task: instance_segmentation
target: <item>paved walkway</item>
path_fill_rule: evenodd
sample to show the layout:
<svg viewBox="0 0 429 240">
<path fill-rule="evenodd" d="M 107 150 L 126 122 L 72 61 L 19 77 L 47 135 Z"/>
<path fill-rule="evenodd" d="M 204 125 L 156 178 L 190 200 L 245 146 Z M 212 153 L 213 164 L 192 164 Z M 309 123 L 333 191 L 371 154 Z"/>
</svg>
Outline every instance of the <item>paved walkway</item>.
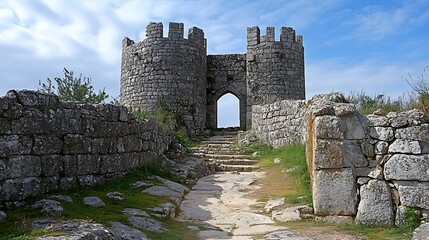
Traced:
<svg viewBox="0 0 429 240">
<path fill-rule="evenodd" d="M 253 206 L 257 204 L 256 199 L 251 199 L 244 197 L 250 192 L 255 191 L 260 188 L 256 183 L 257 179 L 263 177 L 264 173 L 259 171 L 245 156 L 239 154 L 237 150 L 233 146 L 231 141 L 234 136 L 228 135 L 215 136 L 203 142 L 203 146 L 193 149 L 196 153 L 214 164 L 219 172 L 206 177 L 201 178 L 193 188 L 186 196 L 182 202 L 180 207 L 181 211 L 177 218 L 178 220 L 188 222 L 191 230 L 198 231 L 199 239 L 266 239 L 273 240 L 278 239 L 301 240 L 309 240 L 309 238 L 298 236 L 283 226 L 277 225 L 270 217 L 256 211 Z M 243 162 L 248 162 L 252 164 L 243 165 Z M 238 164 L 236 159 L 243 159 Z"/>
</svg>

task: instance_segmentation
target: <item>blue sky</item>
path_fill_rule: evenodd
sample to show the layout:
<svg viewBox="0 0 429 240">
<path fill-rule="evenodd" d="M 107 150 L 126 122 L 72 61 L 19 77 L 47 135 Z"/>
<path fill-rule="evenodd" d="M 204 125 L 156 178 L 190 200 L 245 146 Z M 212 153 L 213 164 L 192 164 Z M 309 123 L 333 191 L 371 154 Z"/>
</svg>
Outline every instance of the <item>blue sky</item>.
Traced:
<svg viewBox="0 0 429 240">
<path fill-rule="evenodd" d="M 165 27 L 171 21 L 184 23 L 186 29 L 195 26 L 202 28 L 208 41 L 208 54 L 245 53 L 246 45 L 246 26 L 260 26 L 263 35 L 267 26 L 276 26 L 276 36 L 278 40 L 280 26 L 290 26 L 304 36 L 307 99 L 315 94 L 336 91 L 347 93 L 364 91 L 369 94 L 382 93 L 395 98 L 411 90 L 402 78 L 410 74 L 414 76 L 421 74 L 425 66 L 429 65 L 429 0 L 389 0 L 383 1 L 329 0 L 253 0 L 176 0 L 172 1 L 154 0 L 125 1 L 119 0 L 94 0 L 78 1 L 56 0 L 0 0 L 0 51 L 1 55 L 0 68 L 0 97 L 10 89 L 37 89 L 39 80 L 61 76 L 63 67 L 92 78 L 93 85 L 98 89 L 104 87 L 111 96 L 115 97 L 119 95 L 121 40 L 126 36 L 137 41 L 144 39 L 146 26 L 150 21 L 163 22 Z"/>
</svg>

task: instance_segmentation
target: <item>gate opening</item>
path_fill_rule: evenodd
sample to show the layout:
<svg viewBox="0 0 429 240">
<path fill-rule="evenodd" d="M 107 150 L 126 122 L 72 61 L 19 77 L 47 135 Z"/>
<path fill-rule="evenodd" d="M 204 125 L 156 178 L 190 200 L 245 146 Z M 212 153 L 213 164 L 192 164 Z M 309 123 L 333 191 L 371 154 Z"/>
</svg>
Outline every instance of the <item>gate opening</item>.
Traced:
<svg viewBox="0 0 429 240">
<path fill-rule="evenodd" d="M 217 104 L 217 128 L 238 127 L 240 126 L 240 108 L 239 99 L 234 95 L 230 93 L 225 93 L 222 97 L 218 99 Z"/>
</svg>

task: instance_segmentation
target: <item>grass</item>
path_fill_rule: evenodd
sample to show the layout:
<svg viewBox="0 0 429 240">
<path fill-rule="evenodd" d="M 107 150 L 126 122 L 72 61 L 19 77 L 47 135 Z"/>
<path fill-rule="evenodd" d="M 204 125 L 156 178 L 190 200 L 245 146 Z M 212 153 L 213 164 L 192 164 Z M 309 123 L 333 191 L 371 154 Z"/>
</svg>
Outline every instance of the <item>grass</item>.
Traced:
<svg viewBox="0 0 429 240">
<path fill-rule="evenodd" d="M 266 145 L 259 143 L 255 143 L 243 149 L 243 153 L 248 154 L 259 151 L 260 155 L 257 159 L 262 170 L 266 172 L 266 176 L 259 181 L 261 181 L 262 189 L 251 195 L 260 201 L 264 201 L 281 197 L 285 197 L 285 201 L 288 205 L 311 204 L 310 181 L 308 173 L 305 155 L 305 146 L 301 144 L 286 145 L 280 148 L 272 148 Z M 273 163 L 275 158 L 281 158 L 281 162 L 278 164 Z"/>
<path fill-rule="evenodd" d="M 93 189 L 75 189 L 71 191 L 63 191 L 52 193 L 46 196 L 39 196 L 29 199 L 28 202 L 30 203 L 48 196 L 60 194 L 68 195 L 72 197 L 74 203 L 61 202 L 64 209 L 62 216 L 58 219 L 64 220 L 75 219 L 80 219 L 89 220 L 109 226 L 111 221 L 117 221 L 125 224 L 130 225 L 127 218 L 122 212 L 124 208 L 133 208 L 142 209 L 150 213 L 150 208 L 157 206 L 161 203 L 168 202 L 168 198 L 141 193 L 142 189 L 135 189 L 129 188 L 129 184 L 139 180 L 154 181 L 156 180 L 148 180 L 148 176 L 152 176 L 152 168 L 147 169 L 141 169 L 134 171 L 123 178 L 110 181 L 104 185 Z M 0 224 L 0 240 L 13 239 L 21 240 L 33 239 L 46 233 L 42 230 L 37 230 L 31 231 L 31 223 L 35 218 L 46 217 L 46 214 L 37 209 L 27 208 L 21 208 L 14 210 L 6 211 L 8 217 L 6 221 Z M 163 225 L 171 231 L 164 233 L 153 233 L 140 228 L 152 239 L 195 239 L 195 233 L 189 230 L 185 224 L 172 219 L 160 220 Z M 89 207 L 83 204 L 83 198 L 87 196 L 96 196 L 102 199 L 106 203 L 106 208 L 95 208 Z M 123 201 L 116 201 L 106 197 L 107 192 L 117 191 L 122 193 L 127 198 Z M 48 235 L 56 235 L 65 233 L 58 233 L 52 232 Z M 169 177 L 165 173 L 163 177 Z"/>
</svg>

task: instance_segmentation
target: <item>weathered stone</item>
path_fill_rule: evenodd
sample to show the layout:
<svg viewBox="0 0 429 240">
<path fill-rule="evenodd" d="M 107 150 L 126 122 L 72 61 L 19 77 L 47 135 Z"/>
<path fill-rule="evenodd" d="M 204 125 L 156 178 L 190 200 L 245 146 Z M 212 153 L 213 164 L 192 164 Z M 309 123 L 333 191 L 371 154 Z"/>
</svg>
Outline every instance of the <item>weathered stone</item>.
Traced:
<svg viewBox="0 0 429 240">
<path fill-rule="evenodd" d="M 422 149 L 418 141 L 411 141 L 404 139 L 397 139 L 390 145 L 388 149 L 388 153 L 399 153 L 416 154 L 420 154 L 422 153 Z"/>
<path fill-rule="evenodd" d="M 341 124 L 340 119 L 336 116 L 332 116 L 327 115 L 323 116 L 320 116 L 316 117 L 314 121 L 314 125 L 315 137 L 318 138 L 338 139 L 342 139 L 343 138 L 343 134 L 341 131 Z"/>
<path fill-rule="evenodd" d="M 122 193 L 118 192 L 108 192 L 106 195 L 107 198 L 118 201 L 122 201 L 125 200 L 125 196 Z"/>
<path fill-rule="evenodd" d="M 367 157 L 372 158 L 376 155 L 374 145 L 368 142 L 369 141 L 365 141 L 361 143 L 361 147 L 363 154 Z"/>
<path fill-rule="evenodd" d="M 11 134 L 11 128 L 9 122 L 5 119 L 0 117 L 0 134 Z"/>
<path fill-rule="evenodd" d="M 76 160 L 76 174 L 79 175 L 84 175 L 95 174 L 99 172 L 100 168 L 100 166 L 101 156 L 97 155 L 77 155 Z"/>
<path fill-rule="evenodd" d="M 103 225 L 86 221 L 71 220 L 65 221 L 56 222 L 51 220 L 48 224 L 45 224 L 45 227 L 49 226 L 49 231 L 50 231 L 62 234 L 62 236 L 58 236 L 54 237 L 48 235 L 38 237 L 37 240 L 51 240 L 62 239 L 85 240 L 93 239 L 114 240 L 118 240 L 119 237 L 116 236 Z"/>
<path fill-rule="evenodd" d="M 424 184 L 415 184 L 403 185 L 399 184 L 398 189 L 402 205 L 409 207 L 420 208 L 425 209 L 429 209 L 429 186 Z"/>
<path fill-rule="evenodd" d="M 349 103 L 338 103 L 334 105 L 335 112 L 335 116 L 336 115 L 341 117 L 348 116 L 352 115 L 357 112 L 355 104 Z"/>
<path fill-rule="evenodd" d="M 383 116 L 371 115 L 369 115 L 367 116 L 368 120 L 368 126 L 373 127 L 384 127 L 389 126 L 389 122 L 388 118 L 387 118 Z"/>
<path fill-rule="evenodd" d="M 386 180 L 408 180 L 425 181 L 429 181 L 429 154 L 419 155 L 394 154 L 385 164 L 384 169 L 384 173 Z"/>
<path fill-rule="evenodd" d="M 62 215 L 63 211 L 63 207 L 62 207 L 60 202 L 52 200 L 47 199 L 43 199 L 34 203 L 32 206 L 34 208 L 42 209 L 42 212 L 46 212 L 49 216 L 53 216 L 57 217 Z"/>
<path fill-rule="evenodd" d="M 383 170 L 381 167 L 377 166 L 373 168 L 367 167 L 359 168 L 355 168 L 355 175 L 359 177 L 369 177 L 375 179 L 382 179 L 383 175 Z"/>
<path fill-rule="evenodd" d="M 99 177 L 92 175 L 82 175 L 84 176 L 79 176 L 77 177 L 77 181 L 80 186 L 87 187 L 94 187 L 98 185 L 99 185 L 104 182 L 104 178 L 101 176 L 97 176 Z"/>
<path fill-rule="evenodd" d="M 165 232 L 170 231 L 164 227 L 163 227 L 161 223 L 151 218 L 145 217 L 130 216 L 129 218 L 129 222 L 133 225 L 153 232 Z"/>
<path fill-rule="evenodd" d="M 415 126 L 404 128 L 400 128 L 396 130 L 395 135 L 396 138 L 401 139 L 415 140 L 422 141 L 428 143 L 429 143 L 429 124 L 423 124 L 419 126 Z"/>
<path fill-rule="evenodd" d="M 33 156 L 29 155 L 17 155 L 19 156 L 14 156 L 9 158 L 7 165 L 6 178 L 15 178 L 32 177 L 36 177 L 40 175 L 41 173 L 41 162 L 40 157 Z"/>
<path fill-rule="evenodd" d="M 313 199 L 314 213 L 319 216 L 334 215 L 345 215 L 354 216 L 356 213 L 357 193 L 355 178 L 352 169 L 343 169 L 339 170 L 324 170 L 316 171 L 313 181 Z"/>
<path fill-rule="evenodd" d="M 274 164 L 280 164 L 282 160 L 280 158 L 276 158 L 273 160 Z"/>
<path fill-rule="evenodd" d="M 390 190 L 386 182 L 378 180 L 370 180 L 368 184 L 360 186 L 360 196 L 361 200 L 358 207 L 358 211 L 355 220 L 358 223 L 368 225 L 382 226 L 389 225 L 393 225 L 394 216 L 393 213 L 393 207 L 391 198 L 390 194 Z"/>
<path fill-rule="evenodd" d="M 33 152 L 36 156 L 37 155 L 56 154 L 61 152 L 63 142 L 58 137 L 54 136 L 38 136 L 34 138 Z"/>
<path fill-rule="evenodd" d="M 5 212 L 1 211 L 0 212 L 0 222 L 5 221 L 5 220 L 7 216 Z"/>
<path fill-rule="evenodd" d="M 96 197 L 85 197 L 83 200 L 84 204 L 89 206 L 92 207 L 105 207 L 105 204 L 100 198 Z"/>
<path fill-rule="evenodd" d="M 357 180 L 357 184 L 359 185 L 363 185 L 368 183 L 371 178 L 367 177 L 358 177 Z"/>
<path fill-rule="evenodd" d="M 408 116 L 407 118 L 404 114 L 393 112 L 389 112 L 391 113 L 387 114 L 387 119 L 388 117 L 391 126 L 395 128 L 399 128 L 408 125 Z"/>
<path fill-rule="evenodd" d="M 2 135 L 4 136 L 0 136 L 0 157 L 7 157 L 11 155 L 28 154 L 30 154 L 32 147 L 32 140 L 30 137 L 14 135 Z"/>
<path fill-rule="evenodd" d="M 340 168 L 342 168 L 343 164 L 344 156 L 344 145 L 342 140 L 329 140 L 317 139 L 315 144 L 314 157 L 314 164 L 316 169 Z"/>
<path fill-rule="evenodd" d="M 40 157 L 41 161 L 41 174 L 44 176 L 57 176 L 63 169 L 61 156 L 59 155 L 50 155 L 46 156 L 42 156 Z"/>
<path fill-rule="evenodd" d="M 394 132 L 393 128 L 389 127 L 371 127 L 369 133 L 372 138 L 388 142 L 393 140 L 394 138 Z"/>
<path fill-rule="evenodd" d="M 167 197 L 178 204 L 181 202 L 185 194 L 165 186 L 153 186 L 141 191 L 144 193 L 151 194 L 149 195 L 162 196 Z"/>
<path fill-rule="evenodd" d="M 271 199 L 265 204 L 264 209 L 267 212 L 271 212 L 273 208 L 280 206 L 284 204 L 285 198 L 279 198 L 275 199 Z"/>
<path fill-rule="evenodd" d="M 162 219 L 174 218 L 176 215 L 176 208 L 174 204 L 170 203 L 165 203 L 161 204 L 157 207 L 152 208 L 151 210 L 155 213 L 154 216 L 155 216 Z"/>
<path fill-rule="evenodd" d="M 63 153 L 66 154 L 85 154 L 90 153 L 91 149 L 91 142 L 89 138 L 78 134 L 69 134 L 64 137 Z"/>
<path fill-rule="evenodd" d="M 129 208 L 125 208 L 123 211 L 124 214 L 128 216 L 137 216 L 150 217 L 150 215 L 146 212 L 142 210 L 138 209 Z"/>
<path fill-rule="evenodd" d="M 78 185 L 77 182 L 76 177 L 64 177 L 60 179 L 60 189 L 64 190 L 68 190 L 72 188 L 77 186 Z"/>
<path fill-rule="evenodd" d="M 427 238 L 429 235 L 429 223 L 422 223 L 418 228 L 414 230 L 412 240 L 427 240 Z"/>
<path fill-rule="evenodd" d="M 137 182 L 131 183 L 129 186 L 134 189 L 146 187 L 150 187 L 154 185 L 154 184 L 150 182 L 138 181 Z"/>
<path fill-rule="evenodd" d="M 404 206 L 400 206 L 396 208 L 395 222 L 395 226 L 403 226 L 405 224 L 406 212 L 407 208 Z"/>
<path fill-rule="evenodd" d="M 383 141 L 379 141 L 375 146 L 375 153 L 378 155 L 383 155 L 388 153 L 389 145 L 387 142 Z"/>
<path fill-rule="evenodd" d="M 21 178 L 11 179 L 5 180 L 0 190 L 0 199 L 3 201 L 11 201 L 22 200 L 29 196 L 33 196 L 41 193 L 41 182 L 40 178 L 29 177 L 27 178 Z"/>
<path fill-rule="evenodd" d="M 148 239 L 146 235 L 147 234 L 145 234 L 139 230 L 130 227 L 119 222 L 111 222 L 111 226 L 110 229 L 114 234 L 116 236 L 120 239 L 123 240 L 146 240 Z"/>
<path fill-rule="evenodd" d="M 302 220 L 301 219 L 300 214 L 300 209 L 306 207 L 304 206 L 293 206 L 295 207 L 290 207 L 278 210 L 273 210 L 272 213 L 272 218 L 275 220 L 283 222 L 298 221 Z"/>
<path fill-rule="evenodd" d="M 365 137 L 365 131 L 363 126 L 358 115 L 354 115 L 352 116 L 343 117 L 342 120 L 342 125 L 344 125 L 340 128 L 344 129 L 344 137 L 345 139 L 354 140 L 364 139 Z"/>
<path fill-rule="evenodd" d="M 346 167 L 364 167 L 368 165 L 368 161 L 363 153 L 359 144 L 355 142 L 353 142 L 349 140 L 345 140 L 344 143 L 344 161 L 343 166 Z"/>
<path fill-rule="evenodd" d="M 71 197 L 70 196 L 62 195 L 53 195 L 55 196 L 51 196 L 48 198 L 55 199 L 61 201 L 66 201 L 64 202 L 72 203 L 73 201 Z"/>
</svg>

